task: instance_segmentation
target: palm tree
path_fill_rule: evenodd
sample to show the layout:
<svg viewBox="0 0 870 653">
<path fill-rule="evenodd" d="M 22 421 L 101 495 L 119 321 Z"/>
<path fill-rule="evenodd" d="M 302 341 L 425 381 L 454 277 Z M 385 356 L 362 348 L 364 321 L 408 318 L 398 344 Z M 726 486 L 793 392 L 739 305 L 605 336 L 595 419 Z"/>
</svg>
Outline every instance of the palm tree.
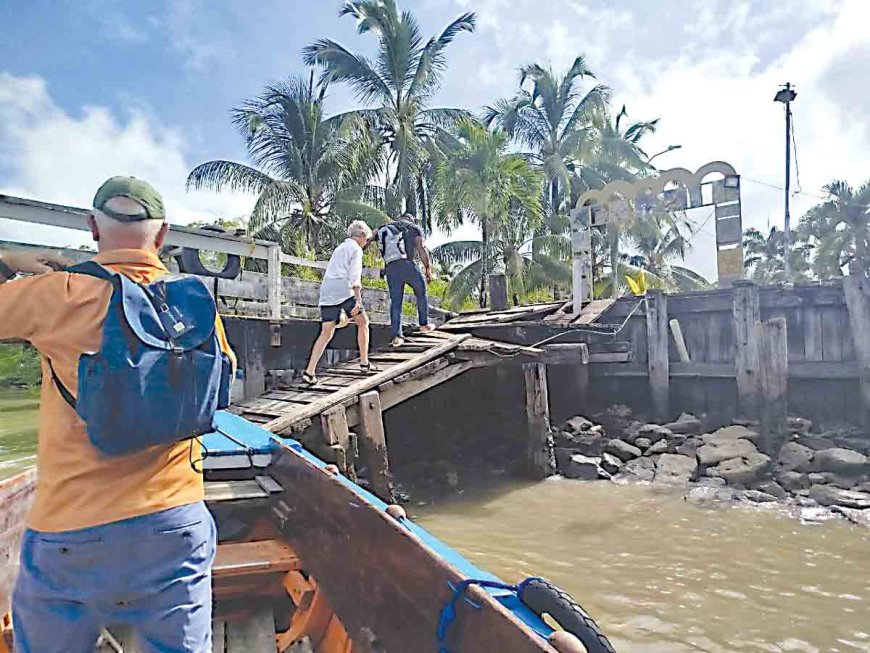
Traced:
<svg viewBox="0 0 870 653">
<path fill-rule="evenodd" d="M 502 99 L 485 109 L 484 120 L 487 125 L 500 127 L 513 139 L 527 149 L 530 160 L 545 171 L 547 179 L 545 203 L 547 213 L 552 222 L 567 214 L 572 191 L 578 180 L 583 181 L 586 174 L 583 164 L 577 166 L 579 154 L 581 160 L 596 136 L 596 124 L 604 115 L 611 91 L 605 86 L 598 84 L 582 94 L 580 85 L 588 78 L 594 78 L 583 57 L 579 55 L 565 74 L 560 76 L 550 68 L 534 63 L 520 68 L 519 91 L 510 99 Z"/>
<path fill-rule="evenodd" d="M 325 117 L 324 112 L 325 84 L 316 88 L 312 73 L 308 79 L 296 78 L 267 87 L 262 95 L 246 102 L 233 110 L 233 121 L 245 140 L 246 149 L 253 166 L 226 160 L 209 161 L 194 168 L 187 179 L 187 187 L 257 193 L 258 197 L 248 223 L 252 235 L 281 241 L 286 250 L 302 255 L 315 252 L 334 237 L 351 217 L 366 217 L 372 221 L 383 220 L 387 216 L 361 199 L 371 192 L 365 183 L 380 171 L 376 141 L 364 120 L 354 114 Z"/>
<path fill-rule="evenodd" d="M 794 245 L 788 254 L 792 278 L 787 280 L 785 273 L 784 258 L 784 233 L 773 226 L 766 237 L 759 230 L 752 228 L 745 230 L 743 239 L 744 253 L 744 269 L 750 274 L 752 279 L 760 284 L 774 284 L 809 280 L 809 262 L 808 258 L 809 246 Z"/>
<path fill-rule="evenodd" d="M 626 126 L 622 121 L 629 116 L 624 104 L 615 118 L 607 117 L 603 122 L 596 140 L 592 143 L 588 153 L 589 163 L 585 168 L 587 181 L 594 181 L 601 185 L 617 179 L 632 180 L 652 172 L 648 155 L 640 148 L 640 140 L 646 135 L 655 131 L 659 119 L 636 122 Z M 673 227 L 677 224 L 676 216 L 635 216 L 629 224 L 613 219 L 605 226 L 605 234 L 609 244 L 609 260 L 611 268 L 611 297 L 616 297 L 622 276 L 619 271 L 621 259 L 620 254 L 620 245 L 626 237 L 627 231 L 633 228 L 640 232 L 649 231 L 650 226 L 659 227 L 659 221 L 663 219 Z"/>
<path fill-rule="evenodd" d="M 571 272 L 568 264 L 571 254 L 570 239 L 565 236 L 552 234 L 535 236 L 534 232 L 540 223 L 540 218 L 535 216 L 517 202 L 512 202 L 505 219 L 500 222 L 488 241 L 457 241 L 445 243 L 435 248 L 432 253 L 433 260 L 440 265 L 461 267 L 453 276 L 446 290 L 445 299 L 452 308 L 457 309 L 477 291 L 478 298 L 482 298 L 486 287 L 478 285 L 485 271 L 504 272 L 507 276 L 509 293 L 516 303 L 530 292 L 570 284 Z"/>
<path fill-rule="evenodd" d="M 643 270 L 649 286 L 663 289 L 669 292 L 686 292 L 710 287 L 711 285 L 701 274 L 675 262 L 684 261 L 686 253 L 691 248 L 690 239 L 685 236 L 681 229 L 689 224 L 674 221 L 671 216 L 664 216 L 660 219 L 639 221 L 629 236 L 633 253 L 620 255 L 625 267 L 633 274 Z"/>
<path fill-rule="evenodd" d="M 822 189 L 829 196 L 827 200 L 810 209 L 800 220 L 797 230 L 798 237 L 813 249 L 812 270 L 818 278 L 842 277 L 844 267 L 854 262 L 860 270 L 870 270 L 870 181 L 866 182 L 856 191 L 845 181 L 833 181 Z"/>
<path fill-rule="evenodd" d="M 507 151 L 508 138 L 506 133 L 497 129 L 490 132 L 479 122 L 471 118 L 461 118 L 456 125 L 456 135 L 447 149 L 446 160 L 437 168 L 435 205 L 445 228 L 455 226 L 466 220 L 472 221 L 480 227 L 482 252 L 488 252 L 490 236 L 504 238 L 503 227 L 507 222 L 511 208 L 514 204 L 526 214 L 524 221 L 538 228 L 542 219 L 540 195 L 541 177 L 524 157 Z M 487 276 L 491 269 L 489 256 L 481 254 L 479 276 L 481 307 L 486 305 Z"/>
<path fill-rule="evenodd" d="M 423 177 L 428 143 L 437 128 L 467 113 L 457 109 L 431 108 L 429 104 L 440 83 L 445 66 L 445 50 L 459 32 L 473 32 L 476 18 L 472 13 L 464 14 L 448 25 L 438 37 L 434 36 L 424 43 L 417 21 L 409 11 L 399 13 L 394 0 L 353 0 L 345 3 L 339 15 L 348 15 L 356 18 L 359 34 L 373 32 L 379 40 L 378 54 L 374 61 L 351 52 L 340 44 L 330 39 L 321 39 L 304 49 L 305 63 L 324 67 L 322 80 L 345 82 L 355 91 L 360 102 L 375 108 L 360 113 L 377 125 L 388 153 L 385 169 L 404 200 L 405 210 L 414 211 L 418 204 L 418 194 L 423 200 L 420 208 L 426 209 L 425 195 L 427 191 Z"/>
</svg>

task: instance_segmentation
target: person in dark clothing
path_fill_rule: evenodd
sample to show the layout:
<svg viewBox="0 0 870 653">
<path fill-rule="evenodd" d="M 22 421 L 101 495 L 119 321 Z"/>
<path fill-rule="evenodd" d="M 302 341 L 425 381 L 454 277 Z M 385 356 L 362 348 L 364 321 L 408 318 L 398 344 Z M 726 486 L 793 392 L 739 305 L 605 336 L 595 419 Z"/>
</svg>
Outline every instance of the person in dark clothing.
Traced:
<svg viewBox="0 0 870 653">
<path fill-rule="evenodd" d="M 428 322 L 428 302 L 426 285 L 431 279 L 431 268 L 429 256 L 423 244 L 423 233 L 417 225 L 415 215 L 406 212 L 400 219 L 383 226 L 377 231 L 374 237 L 378 242 L 385 264 L 385 272 L 390 298 L 390 315 L 392 339 L 392 346 L 397 347 L 403 345 L 402 318 L 402 306 L 405 284 L 410 285 L 415 295 L 421 332 L 426 333 L 435 328 Z M 418 256 L 423 265 L 422 273 L 414 255 Z"/>
</svg>

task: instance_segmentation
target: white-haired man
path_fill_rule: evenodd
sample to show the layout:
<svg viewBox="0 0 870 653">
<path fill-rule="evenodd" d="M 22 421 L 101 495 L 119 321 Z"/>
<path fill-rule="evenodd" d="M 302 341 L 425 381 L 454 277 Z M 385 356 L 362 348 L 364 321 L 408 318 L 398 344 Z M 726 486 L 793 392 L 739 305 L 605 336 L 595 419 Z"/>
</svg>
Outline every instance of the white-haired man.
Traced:
<svg viewBox="0 0 870 653">
<path fill-rule="evenodd" d="M 44 356 L 37 457 L 39 480 L 21 548 L 21 566 L 12 599 L 15 653 L 82 653 L 93 650 L 102 628 L 112 623 L 132 626 L 145 652 L 207 653 L 211 651 L 211 567 L 216 548 L 215 524 L 204 503 L 203 477 L 189 464 L 190 440 L 150 447 L 125 455 L 106 456 L 90 441 L 86 425 L 62 394 L 63 388 L 78 389 L 78 363 L 83 354 L 99 351 L 114 285 L 92 276 L 56 270 L 57 258 L 43 253 L 0 252 L 0 339 L 27 339 Z M 167 272 L 157 255 L 168 230 L 161 196 L 147 182 L 129 177 L 113 177 L 99 187 L 88 223 L 100 251 L 93 261 L 140 284 L 152 283 Z M 214 332 L 223 351 L 233 360 L 219 317 Z M 20 273 L 37 275 L 15 279 Z"/>
<path fill-rule="evenodd" d="M 317 384 L 316 369 L 319 361 L 332 338 L 343 313 L 351 318 L 357 327 L 357 339 L 360 352 L 360 368 L 365 371 L 376 371 L 377 369 L 369 360 L 369 321 L 364 309 L 361 296 L 361 284 L 363 249 L 372 238 L 372 231 L 364 221 L 354 221 L 348 226 L 346 239 L 333 251 L 323 277 L 320 293 L 319 304 L 321 315 L 321 331 L 313 346 L 308 365 L 302 376 L 305 384 L 312 385 Z"/>
</svg>

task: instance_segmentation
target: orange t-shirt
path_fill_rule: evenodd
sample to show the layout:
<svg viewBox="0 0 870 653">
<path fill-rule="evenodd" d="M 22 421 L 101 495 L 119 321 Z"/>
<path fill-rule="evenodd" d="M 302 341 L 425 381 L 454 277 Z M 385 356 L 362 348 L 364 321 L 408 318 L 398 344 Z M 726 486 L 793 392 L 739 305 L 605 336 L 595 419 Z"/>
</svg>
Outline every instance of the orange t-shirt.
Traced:
<svg viewBox="0 0 870 653">
<path fill-rule="evenodd" d="M 38 483 L 34 501 L 27 522 L 34 530 L 54 532 L 86 528 L 195 502 L 204 499 L 203 479 L 190 465 L 191 442 L 187 441 L 168 446 L 156 446 L 128 456 L 106 457 L 90 444 L 84 424 L 62 397 L 43 361 L 37 455 Z M 22 339 L 28 341 L 51 360 L 58 377 L 67 388 L 76 389 L 78 359 L 82 353 L 97 351 L 100 345 L 101 331 L 111 294 L 111 285 L 93 277 L 62 272 L 55 272 L 0 284 L 0 339 Z M 150 283 L 167 271 L 156 255 L 144 250 L 113 250 L 94 256 L 95 261 L 140 283 Z M 222 348 L 235 362 L 219 317 L 216 326 Z"/>
</svg>

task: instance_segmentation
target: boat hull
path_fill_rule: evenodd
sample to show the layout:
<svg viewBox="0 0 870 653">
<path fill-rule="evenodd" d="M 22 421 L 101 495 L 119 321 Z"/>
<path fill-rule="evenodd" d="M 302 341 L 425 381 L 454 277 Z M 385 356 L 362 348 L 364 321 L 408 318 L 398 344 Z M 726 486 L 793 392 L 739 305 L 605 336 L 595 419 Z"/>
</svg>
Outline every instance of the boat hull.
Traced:
<svg viewBox="0 0 870 653">
<path fill-rule="evenodd" d="M 375 499 L 342 477 L 326 474 L 316 459 L 294 448 L 283 446 L 272 466 L 271 473 L 285 489 L 276 509 L 279 514 L 283 511 L 282 535 L 305 562 L 305 566 L 317 579 L 353 639 L 358 642 L 374 637 L 384 651 L 436 651 L 441 646 L 452 652 L 507 651 L 514 653 L 551 653 L 555 650 L 486 591 L 473 585 L 468 588 L 462 600 L 456 603 L 456 619 L 446 631 L 446 641 L 438 643 L 437 632 L 441 611 L 452 598 L 456 584 L 468 578 L 423 541 L 409 522 L 389 517 Z"/>
</svg>

